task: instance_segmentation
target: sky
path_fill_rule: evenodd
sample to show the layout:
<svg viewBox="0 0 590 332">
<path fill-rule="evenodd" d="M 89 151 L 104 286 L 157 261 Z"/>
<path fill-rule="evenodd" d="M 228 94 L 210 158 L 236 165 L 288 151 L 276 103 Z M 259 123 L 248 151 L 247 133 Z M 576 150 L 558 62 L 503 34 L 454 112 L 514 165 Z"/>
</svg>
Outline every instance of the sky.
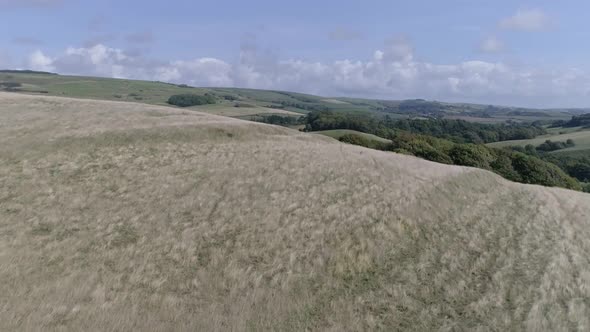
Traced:
<svg viewBox="0 0 590 332">
<path fill-rule="evenodd" d="M 0 68 L 42 70 L 68 74 L 151 80 L 190 84 L 194 86 L 239 87 L 294 91 L 321 95 L 394 99 L 419 99 L 533 107 L 590 107 L 590 31 L 587 18 L 590 1 L 577 1 L 435 0 L 393 1 L 304 0 L 294 1 L 263 0 L 235 1 L 224 0 L 206 1 L 171 0 L 164 1 L 114 0 L 93 1 L 78 0 L 0 0 Z"/>
</svg>

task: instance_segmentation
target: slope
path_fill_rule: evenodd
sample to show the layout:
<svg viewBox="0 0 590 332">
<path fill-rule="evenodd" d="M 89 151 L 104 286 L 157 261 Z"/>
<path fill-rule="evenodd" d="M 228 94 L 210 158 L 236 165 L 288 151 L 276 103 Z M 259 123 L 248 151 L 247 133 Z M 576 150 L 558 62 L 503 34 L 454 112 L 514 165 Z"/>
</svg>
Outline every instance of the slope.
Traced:
<svg viewBox="0 0 590 332">
<path fill-rule="evenodd" d="M 579 192 L 510 183 L 486 171 L 441 165 L 410 157 L 341 144 L 330 138 L 196 112 L 140 104 L 29 96 L 0 93 L 0 232 L 0 330 L 334 330 L 510 330 L 561 331 L 590 329 L 590 196 Z"/>
</svg>

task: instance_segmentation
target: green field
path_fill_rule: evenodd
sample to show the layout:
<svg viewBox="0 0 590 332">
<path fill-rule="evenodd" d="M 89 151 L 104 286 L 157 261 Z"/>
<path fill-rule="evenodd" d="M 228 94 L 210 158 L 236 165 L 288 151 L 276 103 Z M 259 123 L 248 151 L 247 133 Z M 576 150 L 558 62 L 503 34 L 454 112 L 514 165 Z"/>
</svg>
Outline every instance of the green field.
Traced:
<svg viewBox="0 0 590 332">
<path fill-rule="evenodd" d="M 277 114 L 299 116 L 306 111 L 294 112 L 287 109 L 275 109 L 267 107 L 272 103 L 265 103 L 261 100 L 248 98 L 249 94 L 236 89 L 222 89 L 196 88 L 160 82 L 88 77 L 34 74 L 28 73 L 0 73 L 0 82 L 15 82 L 23 85 L 16 92 L 88 99 L 137 102 L 155 105 L 167 105 L 168 98 L 173 95 L 190 93 L 201 95 L 209 92 L 219 96 L 222 101 L 215 105 L 201 106 L 186 108 L 214 114 L 234 117 L 261 114 Z M 234 107 L 236 103 L 247 103 L 253 107 Z M 267 98 L 278 97 L 269 92 Z M 228 96 L 233 100 L 224 100 L 224 96 Z"/>
<path fill-rule="evenodd" d="M 372 140 L 385 143 L 389 143 L 391 141 L 384 138 L 378 136 L 357 131 L 353 130 L 341 129 L 343 130 L 330 130 L 313 132 L 313 133 L 331 137 L 337 139 L 347 134 L 353 134 Z"/>
<path fill-rule="evenodd" d="M 141 81 L 105 78 L 31 74 L 0 73 L 0 82 L 17 82 L 23 85 L 22 92 L 59 96 L 105 100 L 128 101 L 134 101 L 151 104 L 165 105 L 167 100 L 170 96 L 176 94 L 189 93 L 203 94 L 209 91 L 206 89 L 184 88 L 170 84 L 158 82 Z"/>
<path fill-rule="evenodd" d="M 570 139 L 574 140 L 575 146 L 573 147 L 561 150 L 555 151 L 552 153 L 569 153 L 574 152 L 578 153 L 590 150 L 590 130 L 582 130 L 574 128 L 553 128 L 549 130 L 550 134 L 548 135 L 540 136 L 533 139 L 523 140 L 518 140 L 497 142 L 488 144 L 489 146 L 496 147 L 519 146 L 525 146 L 530 144 L 536 146 L 540 145 L 547 140 L 564 142 Z M 558 134 L 561 132 L 566 132 L 562 134 Z"/>
</svg>

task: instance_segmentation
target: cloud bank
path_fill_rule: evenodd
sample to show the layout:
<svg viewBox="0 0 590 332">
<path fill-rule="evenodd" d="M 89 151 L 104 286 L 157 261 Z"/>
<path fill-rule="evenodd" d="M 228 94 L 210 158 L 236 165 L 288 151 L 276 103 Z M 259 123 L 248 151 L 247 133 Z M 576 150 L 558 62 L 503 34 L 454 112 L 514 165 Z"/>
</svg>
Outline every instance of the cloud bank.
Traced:
<svg viewBox="0 0 590 332">
<path fill-rule="evenodd" d="M 50 56 L 39 50 L 31 54 L 26 65 L 32 69 L 57 72 L 65 74 L 78 74 L 122 78 L 130 78 L 190 84 L 196 86 L 239 87 L 297 91 L 332 96 L 353 96 L 394 99 L 417 98 L 545 107 L 554 106 L 590 106 L 590 73 L 574 68 L 534 68 L 515 66 L 500 62 L 490 62 L 475 60 L 451 64 L 438 64 L 417 60 L 412 46 L 405 39 L 394 39 L 387 42 L 384 47 L 373 52 L 372 57 L 364 61 L 347 59 L 330 62 L 318 62 L 295 59 L 280 60 L 258 53 L 256 48 L 251 45 L 243 45 L 238 62 L 234 64 L 215 58 L 200 58 L 165 62 L 146 58 L 138 54 L 130 54 L 122 50 L 99 44 L 90 47 L 70 48 L 55 56 Z M 490 42 L 489 49 L 497 49 L 498 45 Z"/>
</svg>

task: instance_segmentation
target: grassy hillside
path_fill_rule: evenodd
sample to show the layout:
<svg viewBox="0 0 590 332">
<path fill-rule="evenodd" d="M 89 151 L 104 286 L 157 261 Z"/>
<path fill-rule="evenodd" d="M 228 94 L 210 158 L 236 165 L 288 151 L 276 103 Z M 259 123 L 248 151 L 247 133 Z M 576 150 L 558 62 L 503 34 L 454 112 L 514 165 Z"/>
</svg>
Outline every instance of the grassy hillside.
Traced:
<svg viewBox="0 0 590 332">
<path fill-rule="evenodd" d="M 0 71 L 0 90 L 59 96 L 105 100 L 130 101 L 158 105 L 164 105 L 171 95 L 191 93 L 202 95 L 206 93 L 217 95 L 222 107 L 200 106 L 192 109 L 217 114 L 227 114 L 238 117 L 268 113 L 268 109 L 278 109 L 303 114 L 310 111 L 327 110 L 342 112 L 370 112 L 380 115 L 388 115 L 394 118 L 422 117 L 459 118 L 474 122 L 494 123 L 510 121 L 524 122 L 541 121 L 569 120 L 573 114 L 583 113 L 583 110 L 569 109 L 548 109 L 544 110 L 459 103 L 448 103 L 420 100 L 389 101 L 354 98 L 331 98 L 291 92 L 227 88 L 196 88 L 166 83 L 105 78 L 65 76 L 30 72 Z M 237 103 L 243 103 L 254 107 L 240 108 L 226 112 Z M 221 109 L 225 113 L 217 113 Z"/>
<path fill-rule="evenodd" d="M 551 128 L 552 133 L 548 135 L 540 136 L 533 139 L 523 140 L 518 140 L 498 142 L 489 144 L 489 145 L 494 147 L 517 146 L 525 146 L 529 144 L 536 146 L 540 145 L 547 140 L 564 142 L 569 139 L 573 139 L 575 143 L 575 146 L 570 148 L 559 150 L 552 153 L 586 152 L 589 157 L 590 155 L 590 130 L 578 128 Z"/>
<path fill-rule="evenodd" d="M 140 104 L 29 96 L 0 93 L 0 232 L 0 299 L 0 330 L 269 330 L 292 331 L 319 330 L 346 331 L 373 330 L 514 330 L 547 331 L 587 330 L 590 326 L 590 239 L 590 195 L 571 191 L 511 183 L 491 173 L 475 169 L 440 165 L 411 157 L 342 144 L 323 136 L 181 109 Z"/>
<path fill-rule="evenodd" d="M 353 130 L 349 130 L 344 129 L 340 130 L 328 130 L 312 132 L 318 134 L 319 134 L 337 139 L 338 139 L 345 135 L 350 134 L 354 134 L 365 138 L 369 140 L 381 142 L 385 143 L 390 142 L 390 140 L 374 135 L 361 132 Z"/>
<path fill-rule="evenodd" d="M 105 78 L 68 76 L 30 73 L 0 73 L 0 82 L 18 83 L 22 85 L 11 89 L 20 92 L 57 96 L 116 101 L 128 101 L 158 105 L 167 105 L 168 98 L 173 95 L 190 93 L 200 95 L 211 92 L 219 96 L 220 103 L 214 105 L 198 106 L 187 109 L 227 116 L 245 116 L 259 114 L 277 114 L 297 116 L 302 114 L 286 110 L 264 107 L 264 103 L 256 103 L 240 94 L 229 91 L 190 87 L 159 82 L 154 82 Z M 250 107 L 235 107 L 236 104 L 246 104 Z M 229 100 L 223 98 L 227 96 Z"/>
</svg>

